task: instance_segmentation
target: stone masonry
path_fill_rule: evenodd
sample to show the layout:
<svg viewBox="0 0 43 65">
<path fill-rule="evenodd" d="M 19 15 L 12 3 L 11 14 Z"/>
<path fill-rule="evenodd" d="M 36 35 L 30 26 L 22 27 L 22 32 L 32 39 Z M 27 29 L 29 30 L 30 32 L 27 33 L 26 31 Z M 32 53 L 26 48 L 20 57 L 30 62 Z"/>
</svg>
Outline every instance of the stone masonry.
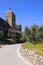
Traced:
<svg viewBox="0 0 43 65">
<path fill-rule="evenodd" d="M 17 25 L 16 22 L 16 16 L 13 12 L 12 10 L 8 10 L 5 14 L 5 19 L 13 29 L 20 30 L 21 32 L 21 25 Z"/>
<path fill-rule="evenodd" d="M 17 25 L 16 22 L 16 16 L 13 12 L 12 10 L 9 10 L 5 12 L 5 20 L 1 18 L 0 19 L 0 26 L 1 24 L 0 29 L 6 31 L 7 30 L 10 28 L 12 29 L 21 31 L 21 25 Z M 4 23 L 4 24 L 3 25 L 3 23 Z M 5 24 L 6 24 L 6 25 L 5 26 Z M 7 28 L 7 26 L 8 26 L 8 27 Z M 3 28 L 4 29 L 2 29 L 2 28 Z"/>
</svg>

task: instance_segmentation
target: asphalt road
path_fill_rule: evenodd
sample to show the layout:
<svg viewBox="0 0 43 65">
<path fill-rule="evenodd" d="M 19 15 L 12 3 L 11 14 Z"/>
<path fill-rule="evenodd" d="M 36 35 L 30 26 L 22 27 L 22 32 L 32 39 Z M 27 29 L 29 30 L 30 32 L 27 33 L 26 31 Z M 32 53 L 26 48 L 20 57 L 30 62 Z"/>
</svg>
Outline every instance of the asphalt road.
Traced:
<svg viewBox="0 0 43 65">
<path fill-rule="evenodd" d="M 14 44 L 14 45 L 4 45 L 4 46 L 2 46 L 2 48 L 0 48 L 0 65 L 28 65 L 26 62 L 25 62 L 19 56 L 17 52 L 17 50 L 20 47 L 21 44 Z M 30 64 L 29 65 L 30 65 Z"/>
</svg>

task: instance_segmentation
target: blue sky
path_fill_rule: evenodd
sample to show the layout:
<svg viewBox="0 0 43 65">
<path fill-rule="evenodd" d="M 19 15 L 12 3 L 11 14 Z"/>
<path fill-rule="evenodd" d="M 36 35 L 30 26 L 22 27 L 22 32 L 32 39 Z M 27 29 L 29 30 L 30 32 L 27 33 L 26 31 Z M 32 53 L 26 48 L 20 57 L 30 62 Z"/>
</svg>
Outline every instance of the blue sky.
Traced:
<svg viewBox="0 0 43 65">
<path fill-rule="evenodd" d="M 7 11 L 10 7 L 12 9 L 16 16 L 16 22 L 17 24 L 21 24 L 22 25 L 22 29 L 24 29 L 25 26 L 32 26 L 33 24 L 42 25 L 43 23 L 43 0 L 0 0 L 0 17 L 5 18 L 5 11 Z"/>
</svg>

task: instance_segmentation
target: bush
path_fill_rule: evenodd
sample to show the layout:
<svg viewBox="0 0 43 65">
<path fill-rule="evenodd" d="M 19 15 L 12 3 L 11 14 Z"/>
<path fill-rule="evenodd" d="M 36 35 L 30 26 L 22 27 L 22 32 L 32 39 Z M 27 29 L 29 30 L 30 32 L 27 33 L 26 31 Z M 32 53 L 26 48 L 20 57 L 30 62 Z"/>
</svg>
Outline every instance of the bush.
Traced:
<svg viewBox="0 0 43 65">
<path fill-rule="evenodd" d="M 25 35 L 26 39 L 35 44 L 36 44 L 43 40 L 43 26 L 39 27 L 41 26 L 33 25 L 32 27 L 28 27 L 26 26 L 24 30 Z"/>
<path fill-rule="evenodd" d="M 26 41 L 26 38 L 21 37 L 19 40 L 20 43 L 22 43 Z"/>
<path fill-rule="evenodd" d="M 3 39 L 1 38 L 5 37 L 4 33 L 1 29 L 0 32 L 0 39 Z"/>
<path fill-rule="evenodd" d="M 21 36 L 22 35 L 20 31 L 15 30 L 11 29 L 9 29 L 8 32 L 8 38 L 13 38 L 17 43 L 19 40 L 19 39 Z"/>
<path fill-rule="evenodd" d="M 15 32 L 11 29 L 9 29 L 8 32 L 7 36 L 9 37 L 7 38 L 14 38 L 15 36 Z"/>
</svg>

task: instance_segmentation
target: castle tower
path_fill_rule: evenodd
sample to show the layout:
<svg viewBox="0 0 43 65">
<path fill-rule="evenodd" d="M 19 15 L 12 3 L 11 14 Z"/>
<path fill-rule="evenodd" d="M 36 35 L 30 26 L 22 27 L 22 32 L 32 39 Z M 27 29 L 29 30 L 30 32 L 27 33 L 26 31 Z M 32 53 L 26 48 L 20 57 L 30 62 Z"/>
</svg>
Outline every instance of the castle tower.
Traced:
<svg viewBox="0 0 43 65">
<path fill-rule="evenodd" d="M 15 28 L 16 21 L 16 17 L 12 10 L 11 9 L 9 10 L 5 13 L 5 18 L 6 20 L 12 28 Z"/>
</svg>

